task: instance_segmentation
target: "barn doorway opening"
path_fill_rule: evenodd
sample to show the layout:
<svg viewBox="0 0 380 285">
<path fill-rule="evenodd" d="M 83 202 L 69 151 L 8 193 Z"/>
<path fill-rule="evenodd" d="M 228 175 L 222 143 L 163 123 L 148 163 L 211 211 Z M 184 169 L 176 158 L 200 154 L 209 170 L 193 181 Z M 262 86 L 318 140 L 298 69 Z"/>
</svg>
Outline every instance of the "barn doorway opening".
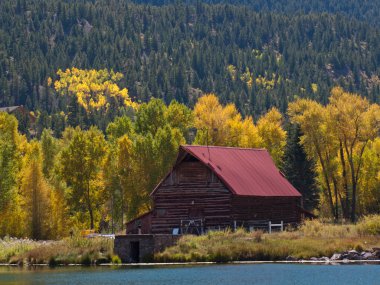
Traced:
<svg viewBox="0 0 380 285">
<path fill-rule="evenodd" d="M 131 242 L 130 243 L 130 258 L 132 263 L 139 263 L 140 250 L 139 241 L 133 241 Z"/>
</svg>

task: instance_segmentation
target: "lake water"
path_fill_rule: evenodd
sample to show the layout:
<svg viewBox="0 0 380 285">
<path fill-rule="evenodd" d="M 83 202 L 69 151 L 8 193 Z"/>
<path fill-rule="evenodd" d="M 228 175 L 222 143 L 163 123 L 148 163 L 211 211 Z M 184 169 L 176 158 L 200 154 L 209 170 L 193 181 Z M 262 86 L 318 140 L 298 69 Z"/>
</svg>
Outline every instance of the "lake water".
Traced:
<svg viewBox="0 0 380 285">
<path fill-rule="evenodd" d="M 290 264 L 240 264 L 238 265 L 213 265 L 191 266 L 161 267 L 146 267 L 142 268 L 120 267 L 116 268 L 106 267 L 87 268 L 83 267 L 61 268 L 51 269 L 47 268 L 30 270 L 4 267 L 0 269 L 0 284 L 20 284 L 24 285 L 35 284 L 84 284 L 110 284 L 115 285 L 119 284 L 136 285 L 162 285 L 166 284 L 175 285 L 209 285 L 213 284 L 220 285 L 261 284 L 269 285 L 274 284 L 280 284 L 284 285 L 291 284 L 342 284 L 346 285 L 353 284 L 380 284 L 380 265 L 312 265 Z"/>
</svg>

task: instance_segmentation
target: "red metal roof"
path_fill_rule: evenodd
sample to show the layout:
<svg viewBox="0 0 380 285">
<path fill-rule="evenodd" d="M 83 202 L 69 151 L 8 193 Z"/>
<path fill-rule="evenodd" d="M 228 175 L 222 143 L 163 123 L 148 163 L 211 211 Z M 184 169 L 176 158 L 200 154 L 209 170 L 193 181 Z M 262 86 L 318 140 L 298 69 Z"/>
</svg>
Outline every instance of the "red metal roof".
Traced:
<svg viewBox="0 0 380 285">
<path fill-rule="evenodd" d="M 277 168 L 267 150 L 263 149 L 257 149 L 211 146 L 182 146 L 179 148 L 190 154 L 198 159 L 212 170 L 234 194 L 238 195 L 247 196 L 296 197 L 302 196 L 290 183 Z"/>
</svg>

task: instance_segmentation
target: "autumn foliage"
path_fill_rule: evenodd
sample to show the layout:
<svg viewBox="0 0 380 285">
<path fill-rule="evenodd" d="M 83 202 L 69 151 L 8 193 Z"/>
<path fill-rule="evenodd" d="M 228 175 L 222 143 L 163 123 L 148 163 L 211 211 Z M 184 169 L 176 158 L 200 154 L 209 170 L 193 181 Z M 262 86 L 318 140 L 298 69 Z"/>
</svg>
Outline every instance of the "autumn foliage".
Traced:
<svg viewBox="0 0 380 285">
<path fill-rule="evenodd" d="M 74 68 L 64 70 L 58 70 L 57 74 L 60 78 L 54 82 L 54 87 L 57 92 L 63 96 L 74 97 L 79 105 L 83 107 L 86 111 L 90 112 L 109 109 L 111 105 L 118 101 L 125 106 L 130 106 L 134 108 L 137 106 L 135 102 L 133 102 L 129 96 L 127 88 L 121 88 L 116 84 L 123 78 L 123 74 L 105 69 L 99 70 L 87 70 Z M 47 82 L 51 84 L 51 78 L 49 78 Z"/>
<path fill-rule="evenodd" d="M 194 108 L 194 124 L 198 131 L 195 139 L 195 143 L 205 145 L 207 144 L 212 145 L 229 146 L 249 148 L 266 148 L 270 153 L 275 162 L 279 165 L 281 165 L 283 155 L 286 142 L 286 133 L 282 127 L 283 118 L 280 112 L 275 108 L 270 109 L 267 114 L 261 117 L 256 124 L 250 116 L 243 119 L 241 114 L 239 113 L 234 104 L 221 105 L 216 95 L 212 94 L 207 94 L 199 99 Z"/>
<path fill-rule="evenodd" d="M 358 95 L 345 92 L 340 86 L 331 90 L 330 102 L 325 106 L 308 99 L 300 99 L 290 104 L 288 113 L 292 122 L 300 125 L 302 133 L 301 142 L 309 157 L 316 162 L 316 170 L 319 176 L 319 180 L 327 207 L 322 207 L 330 212 L 336 220 L 341 217 L 355 221 L 359 213 L 367 213 L 376 208 L 378 211 L 379 199 L 378 187 L 380 169 L 378 165 L 379 151 L 378 147 L 380 123 L 380 107 L 376 104 L 372 104 L 366 99 Z"/>
<path fill-rule="evenodd" d="M 186 144 L 216 145 L 249 148 L 267 148 L 278 167 L 284 167 L 284 154 L 287 142 L 287 133 L 284 129 L 285 118 L 276 108 L 272 108 L 260 117 L 243 116 L 234 104 L 222 104 L 214 93 L 199 97 L 193 109 L 173 100 L 168 106 L 160 99 L 151 98 L 148 102 L 137 104 L 131 101 L 126 88 L 120 88 L 117 83 L 123 75 L 105 70 L 82 70 L 74 68 L 58 72 L 59 79 L 54 82 L 55 93 L 51 95 L 67 97 L 69 104 L 74 104 L 84 109 L 89 116 L 102 116 L 112 104 L 122 104 L 130 110 L 122 116 L 117 117 L 102 130 L 95 126 L 87 128 L 66 126 L 60 136 L 54 136 L 52 130 L 44 129 L 37 139 L 29 140 L 18 131 L 18 121 L 11 115 L 0 112 L 0 236 L 8 235 L 38 239 L 56 239 L 87 228 L 105 232 L 123 231 L 125 222 L 151 209 L 150 193 L 154 187 L 170 169 L 175 161 L 179 145 Z M 329 103 L 325 106 L 308 99 L 299 99 L 289 105 L 288 114 L 291 123 L 298 125 L 301 133 L 299 141 L 307 156 L 314 164 L 316 175 L 316 184 L 323 197 L 314 211 L 322 216 L 355 221 L 359 215 L 376 213 L 379 209 L 380 193 L 380 141 L 378 134 L 380 127 L 380 108 L 357 94 L 348 93 L 339 87 L 332 89 Z"/>
</svg>

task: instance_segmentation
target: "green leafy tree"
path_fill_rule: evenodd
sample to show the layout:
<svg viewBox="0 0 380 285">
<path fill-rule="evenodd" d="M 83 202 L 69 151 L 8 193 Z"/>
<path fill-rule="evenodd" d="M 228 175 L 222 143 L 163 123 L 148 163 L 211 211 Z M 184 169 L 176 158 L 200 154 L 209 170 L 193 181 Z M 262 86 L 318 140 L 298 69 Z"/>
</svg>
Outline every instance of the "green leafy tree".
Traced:
<svg viewBox="0 0 380 285">
<path fill-rule="evenodd" d="M 52 135 L 52 131 L 47 129 L 44 129 L 41 136 L 41 146 L 42 156 L 43 172 L 45 176 L 45 177 L 49 178 L 50 174 L 54 167 L 55 159 L 56 154 L 57 156 L 58 150 L 58 146 L 57 141 Z"/>
<path fill-rule="evenodd" d="M 94 211 L 98 210 L 95 203 L 100 190 L 96 184 L 99 179 L 100 172 L 106 151 L 106 143 L 103 135 L 97 128 L 93 127 L 86 131 L 84 131 L 79 128 L 73 130 L 72 136 L 67 147 L 62 150 L 61 157 L 61 173 L 63 180 L 67 182 L 68 186 L 72 189 L 70 200 L 77 210 L 83 209 L 83 203 L 88 213 L 90 222 L 89 224 L 91 229 L 94 229 L 95 225 L 94 217 L 95 217 Z"/>
<path fill-rule="evenodd" d="M 106 130 L 107 138 L 110 140 L 116 140 L 121 137 L 125 135 L 131 134 L 133 131 L 133 126 L 132 122 L 130 118 L 126 116 L 121 116 L 123 117 L 117 117 L 113 122 L 109 123 Z"/>
<path fill-rule="evenodd" d="M 165 116 L 165 112 L 166 108 L 165 104 L 162 100 L 153 98 L 147 103 L 141 104 L 138 111 L 136 115 L 135 128 L 136 132 L 142 134 L 146 134 L 148 133 L 155 134 L 161 126 L 164 126 L 166 122 Z"/>
<path fill-rule="evenodd" d="M 42 158 L 40 144 L 36 141 L 32 141 L 29 145 L 24 165 L 21 171 L 20 175 L 22 178 L 20 190 L 22 194 L 25 205 L 24 205 L 26 216 L 28 220 L 26 234 L 33 239 L 47 239 L 51 237 L 50 221 L 51 207 L 50 198 L 52 190 L 43 175 L 42 164 Z"/>
<path fill-rule="evenodd" d="M 9 202 L 12 196 L 12 188 L 16 185 L 16 181 L 17 175 L 21 165 L 21 156 L 20 150 L 23 138 L 19 134 L 17 130 L 18 126 L 17 119 L 13 116 L 3 112 L 0 112 L 0 211 L 4 209 Z"/>
</svg>

